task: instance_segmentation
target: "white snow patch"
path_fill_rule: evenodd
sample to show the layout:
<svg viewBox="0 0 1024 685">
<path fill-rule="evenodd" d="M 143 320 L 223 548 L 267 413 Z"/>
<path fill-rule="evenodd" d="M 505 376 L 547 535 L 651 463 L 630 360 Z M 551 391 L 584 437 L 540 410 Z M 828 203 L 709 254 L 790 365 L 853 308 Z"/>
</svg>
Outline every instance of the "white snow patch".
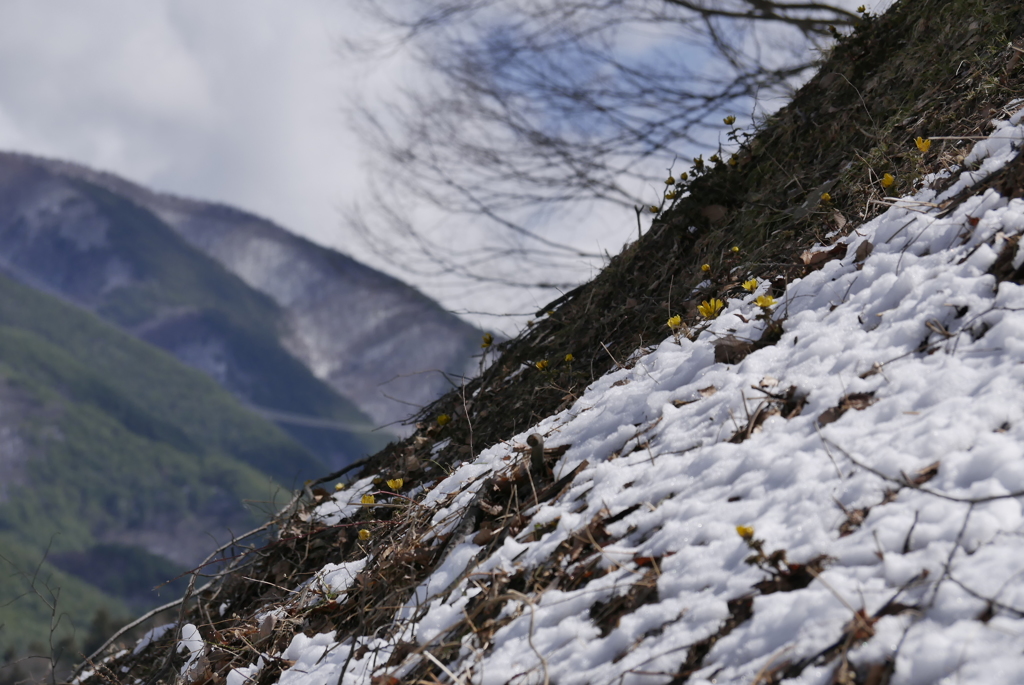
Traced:
<svg viewBox="0 0 1024 685">
<path fill-rule="evenodd" d="M 205 644 L 198 629 L 195 625 L 189 623 L 182 626 L 181 635 L 176 651 L 180 653 L 187 650 L 188 652 L 185 663 L 181 666 L 180 674 L 184 679 L 187 673 L 192 669 L 203 655 L 205 651 Z"/>
<path fill-rule="evenodd" d="M 230 671 L 227 676 L 225 685 L 250 685 L 262 669 L 265 664 L 263 656 L 259 656 L 256 663 L 245 667 L 235 668 Z"/>
<path fill-rule="evenodd" d="M 341 595 L 349 590 L 357 575 L 364 569 L 368 559 L 364 559 L 340 564 L 329 563 L 318 572 L 318 580 L 316 584 L 326 590 L 325 594 Z"/>
<path fill-rule="evenodd" d="M 964 164 L 973 165 L 947 192 L 920 191 L 844 237 L 848 255 L 791 284 L 772 312 L 783 325 L 781 340 L 730 366 L 714 362 L 714 342 L 728 335 L 757 340 L 765 326 L 751 295 L 733 299 L 694 341 L 667 339 L 629 368 L 616 370 L 595 381 L 574 406 L 531 427 L 511 442 L 538 431 L 552 444 L 571 444 L 554 468 L 561 475 L 587 461 L 563 496 L 538 507 L 521 535 L 508 538 L 480 561 L 481 546 L 459 539 L 396 615 L 404 630 L 391 638 L 297 634 L 281 657 L 296 663 L 281 676 L 282 685 L 338 683 L 365 683 L 382 674 L 397 641 L 413 641 L 428 652 L 461 621 L 480 587 L 464 574 L 529 572 L 593 521 L 623 514 L 606 528 L 612 541 L 574 565 L 597 561 L 595 577 L 577 588 L 506 599 L 489 645 L 478 645 L 470 635 L 447 667 L 466 683 L 666 683 L 678 674 L 690 646 L 718 632 L 736 599 L 753 597 L 753 615 L 716 642 L 689 683 L 750 683 L 781 662 L 808 662 L 795 684 L 828 682 L 838 662 L 820 663 L 815 659 L 844 637 L 856 610 L 871 618 L 873 631 L 847 654 L 857 668 L 895 661 L 894 685 L 1024 683 L 1024 510 L 1024 287 L 986 273 L 1004 248 L 1024 232 L 1024 202 L 987 191 L 942 216 L 933 207 L 1008 163 L 1024 140 L 1021 111 L 976 146 Z M 488 448 L 425 494 L 418 505 L 431 508 L 437 538 L 452 530 L 486 478 L 515 464 L 508 443 Z M 735 527 L 752 526 L 765 551 L 783 550 L 790 565 L 826 556 L 831 563 L 804 588 L 759 595 L 753 588 L 770 574 L 745 562 L 753 551 Z M 652 600 L 603 628 L 590 617 L 593 604 L 624 595 L 639 583 L 654 584 Z M 807 403 L 796 417 L 771 416 L 742 440 L 730 440 L 791 386 Z M 316 511 L 323 523 L 337 523 L 359 511 L 359 497 L 373 485 L 367 478 Z M 364 566 L 330 564 L 320 575 L 342 589 Z M 823 426 L 817 419 L 853 393 L 871 399 Z M 938 473 L 919 488 L 905 481 L 937 461 Z M 401 678 L 423 656 L 415 652 L 388 674 Z M 863 241 L 871 241 L 874 251 L 859 265 L 854 258 Z M 535 522 L 549 524 L 541 539 L 527 538 Z M 849 515 L 861 510 L 864 520 L 838 531 Z"/>
<path fill-rule="evenodd" d="M 152 628 L 148 631 L 140 638 L 132 652 L 133 655 L 138 655 L 148 647 L 152 643 L 162 638 L 167 631 L 175 627 L 176 623 L 169 623 Z"/>
</svg>

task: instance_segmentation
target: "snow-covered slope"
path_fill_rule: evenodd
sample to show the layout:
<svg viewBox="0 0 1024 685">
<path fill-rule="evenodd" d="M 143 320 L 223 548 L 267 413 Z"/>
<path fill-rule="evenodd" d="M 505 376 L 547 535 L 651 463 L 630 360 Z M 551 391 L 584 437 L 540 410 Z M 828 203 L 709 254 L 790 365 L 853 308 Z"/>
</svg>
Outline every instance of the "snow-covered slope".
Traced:
<svg viewBox="0 0 1024 685">
<path fill-rule="evenodd" d="M 256 664 L 230 672 L 226 685 L 240 685 L 272 662 L 286 685 L 405 682 L 428 667 L 459 683 L 906 683 L 1024 683 L 1024 556 L 1021 545 L 1024 479 L 1024 296 L 1017 243 L 1024 231 L 1024 202 L 987 190 L 961 202 L 949 200 L 1009 163 L 1021 175 L 1022 110 L 974 148 L 958 181 L 942 193 L 924 189 L 838 240 L 821 269 L 790 285 L 768 312 L 782 327 L 781 339 L 730 365 L 714 361 L 723 339 L 757 340 L 768 323 L 755 302 L 766 286 L 732 301 L 692 339 L 669 337 L 594 383 L 573 406 L 524 431 L 511 442 L 494 445 L 441 480 L 403 492 L 401 484 L 375 485 L 369 477 L 334 495 L 314 512 L 324 522 L 383 539 L 368 557 L 326 567 L 256 621 L 261 635 L 290 620 L 311 622 L 313 605 L 345 625 L 370 626 L 366 634 L 298 633 L 278 649 L 272 639 Z M 389 574 L 423 550 L 435 550 L 435 566 L 401 606 L 387 607 Z M 552 486 L 533 488 L 522 443 L 534 432 L 557 449 Z M 371 511 L 386 504 L 402 509 L 389 523 L 377 523 Z"/>
</svg>

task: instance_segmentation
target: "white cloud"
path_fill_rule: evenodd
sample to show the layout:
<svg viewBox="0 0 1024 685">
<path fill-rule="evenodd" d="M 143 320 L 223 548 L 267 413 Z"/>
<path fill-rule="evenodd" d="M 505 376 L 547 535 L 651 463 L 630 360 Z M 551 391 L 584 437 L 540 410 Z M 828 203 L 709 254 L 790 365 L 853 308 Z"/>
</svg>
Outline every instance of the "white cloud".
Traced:
<svg viewBox="0 0 1024 685">
<path fill-rule="evenodd" d="M 321 242 L 339 241 L 339 200 L 360 175 L 341 111 L 348 74 L 334 48 L 337 35 L 350 28 L 354 16 L 344 3 L 320 0 L 286 4 L 269 0 L 167 0 L 147 2 L 116 0 L 13 0 L 0 4 L 0 148 L 58 157 L 109 170 L 163 190 L 227 202 L 261 213 Z"/>
</svg>

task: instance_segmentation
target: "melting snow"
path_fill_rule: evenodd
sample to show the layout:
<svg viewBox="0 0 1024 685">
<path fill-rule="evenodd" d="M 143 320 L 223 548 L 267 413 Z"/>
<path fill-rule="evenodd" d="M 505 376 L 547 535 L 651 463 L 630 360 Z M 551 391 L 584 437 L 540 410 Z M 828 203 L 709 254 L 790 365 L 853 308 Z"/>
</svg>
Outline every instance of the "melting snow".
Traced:
<svg viewBox="0 0 1024 685">
<path fill-rule="evenodd" d="M 892 684 L 966 683 L 1015 685 L 1024 681 L 1024 564 L 1021 495 L 1024 485 L 1024 287 L 987 274 L 1002 250 L 1024 232 L 1024 200 L 1006 200 L 990 189 L 943 216 L 935 206 L 1013 159 L 1024 135 L 1020 112 L 975 147 L 967 162 L 978 166 L 942 195 L 924 189 L 849 234 L 847 254 L 789 286 L 772 311 L 784 324 L 781 340 L 731 365 L 714 362 L 714 342 L 728 335 L 757 340 L 764 325 L 752 300 L 766 288 L 731 301 L 696 341 L 667 339 L 629 369 L 617 370 L 596 381 L 576 404 L 516 437 L 539 431 L 551 445 L 572 444 L 555 467 L 556 478 L 587 462 L 563 495 L 537 508 L 528 527 L 480 561 L 471 535 L 456 544 L 396 618 L 408 621 L 403 638 L 427 649 L 456 621 L 478 586 L 462 576 L 472 562 L 475 577 L 539 566 L 556 547 L 595 518 L 629 512 L 606 527 L 614 542 L 602 548 L 600 564 L 609 572 L 572 591 L 551 590 L 506 602 L 501 616 L 513 618 L 483 651 L 467 635 L 460 655 L 445 667 L 466 683 L 667 683 L 678 673 L 691 645 L 717 633 L 739 598 L 751 598 L 751 615 L 713 645 L 689 683 L 751 683 L 784 663 L 801 664 L 848 635 L 859 610 L 871 623 L 847 652 L 851 664 L 896 663 Z M 329 634 L 297 637 L 281 656 L 296 663 L 280 677 L 283 685 L 370 683 L 394 649 L 394 641 Z M 421 505 L 434 508 L 438 537 L 451 529 L 488 474 L 510 468 L 508 444 L 487 449 L 424 496 Z M 784 550 L 791 565 L 829 558 L 804 588 L 765 594 L 752 589 L 769 574 L 746 562 L 753 540 L 763 540 L 764 551 Z M 590 617 L 591 606 L 625 594 L 644 578 L 653 578 L 657 594 L 604 634 Z M 366 479 L 317 512 L 328 523 L 353 515 L 371 483 Z M 770 415 L 755 431 L 744 428 L 790 387 L 806 402 L 797 416 Z M 828 683 L 838 662 L 806 665 L 792 684 Z M 321 575 L 338 593 L 346 588 L 360 563 L 325 567 Z M 539 541 L 523 542 L 535 522 L 550 525 Z M 753 527 L 753 539 L 741 537 L 736 526 Z M 388 672 L 401 679 L 403 666 Z"/>
<path fill-rule="evenodd" d="M 181 638 L 176 649 L 179 653 L 187 651 L 188 655 L 185 662 L 181 667 L 180 674 L 184 677 L 194 667 L 205 652 L 205 645 L 198 629 L 195 625 L 188 623 L 183 626 L 181 632 Z"/>
</svg>

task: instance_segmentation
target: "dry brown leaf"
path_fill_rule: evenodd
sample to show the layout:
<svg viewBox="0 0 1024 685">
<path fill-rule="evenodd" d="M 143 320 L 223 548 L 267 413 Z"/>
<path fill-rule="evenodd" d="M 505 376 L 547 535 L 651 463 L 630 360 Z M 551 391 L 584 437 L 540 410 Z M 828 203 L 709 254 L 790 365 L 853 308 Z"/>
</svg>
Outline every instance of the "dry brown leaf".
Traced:
<svg viewBox="0 0 1024 685">
<path fill-rule="evenodd" d="M 873 250 L 873 244 L 869 241 L 865 240 L 859 244 L 855 254 L 855 262 L 860 263 L 864 262 L 868 256 L 870 256 Z"/>
<path fill-rule="evenodd" d="M 811 270 L 815 270 L 821 268 L 825 263 L 834 259 L 840 259 L 845 256 L 848 246 L 844 243 L 838 243 L 831 248 L 826 250 L 813 252 L 809 250 L 803 252 L 800 256 L 801 262 Z"/>
<path fill-rule="evenodd" d="M 833 220 L 839 230 L 843 230 L 843 228 L 847 225 L 848 221 L 839 211 L 834 211 L 833 216 Z"/>
<path fill-rule="evenodd" d="M 818 418 L 818 425 L 822 426 L 837 421 L 848 409 L 862 410 L 874 403 L 874 392 L 867 392 L 865 393 L 853 393 L 843 397 L 837 406 L 831 408 L 822 413 Z"/>
<path fill-rule="evenodd" d="M 732 335 L 728 335 L 714 343 L 715 355 L 715 361 L 720 363 L 733 364 L 737 363 L 743 359 L 752 352 L 760 348 L 760 344 L 756 341 L 746 340 L 738 338 Z"/>
<path fill-rule="evenodd" d="M 911 477 L 907 481 L 912 485 L 919 486 L 933 479 L 938 474 L 940 465 L 940 461 L 936 461 L 919 470 Z"/>
<path fill-rule="evenodd" d="M 272 635 L 277 623 L 277 618 L 276 614 L 272 613 L 265 617 L 260 626 L 257 639 L 257 642 L 261 642 L 267 639 Z"/>
<path fill-rule="evenodd" d="M 492 529 L 492 523 L 489 521 L 484 521 L 481 525 L 479 530 L 472 540 L 474 544 L 483 546 L 487 544 L 497 536 L 498 531 Z"/>
<path fill-rule="evenodd" d="M 874 403 L 874 392 L 866 392 L 864 393 L 853 393 L 846 396 L 843 401 L 848 407 L 857 410 L 862 410 Z"/>
</svg>

